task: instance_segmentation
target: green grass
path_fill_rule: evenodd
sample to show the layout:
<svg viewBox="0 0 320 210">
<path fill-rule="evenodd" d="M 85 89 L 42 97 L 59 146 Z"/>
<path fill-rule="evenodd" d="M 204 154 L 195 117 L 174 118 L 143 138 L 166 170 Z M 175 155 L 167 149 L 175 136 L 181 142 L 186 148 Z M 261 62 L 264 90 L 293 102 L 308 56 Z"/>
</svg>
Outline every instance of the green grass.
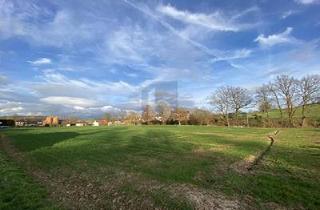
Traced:
<svg viewBox="0 0 320 210">
<path fill-rule="evenodd" d="M 320 104 L 310 104 L 312 105 L 307 105 L 306 112 L 305 110 L 305 115 L 307 118 L 320 119 Z M 269 116 L 269 118 L 280 118 L 280 113 L 278 109 L 272 109 L 274 110 L 270 110 L 268 114 Z M 300 107 L 298 107 L 295 112 L 294 117 L 297 118 L 301 118 L 302 116 L 302 108 Z M 256 112 L 250 115 L 256 114 L 264 118 L 268 117 L 266 113 Z M 286 110 L 283 110 L 283 117 L 287 119 L 287 115 Z"/>
<path fill-rule="evenodd" d="M 6 131 L 16 148 L 24 154 L 33 164 L 52 176 L 69 177 L 75 174 L 98 185 L 109 182 L 111 177 L 122 177 L 126 174 L 130 174 L 132 178 L 125 178 L 121 185 L 114 184 L 115 190 L 123 193 L 130 199 L 141 199 L 141 196 L 150 196 L 151 201 L 160 208 L 177 209 L 184 209 L 191 208 L 189 202 L 183 198 L 173 198 L 163 187 L 173 185 L 190 185 L 206 190 L 241 199 L 247 196 L 252 197 L 250 205 L 256 208 L 267 208 L 266 204 L 272 202 L 282 206 L 312 209 L 318 209 L 320 198 L 320 158 L 319 129 L 281 129 L 278 139 L 262 163 L 254 169 L 254 175 L 249 174 L 243 175 L 229 169 L 230 165 L 262 150 L 267 146 L 268 142 L 265 137 L 273 129 L 253 128 L 229 128 L 198 126 L 137 126 L 135 127 L 88 127 L 11 129 Z M 106 194 L 106 203 L 112 201 L 114 195 Z M 152 188 L 153 185 L 161 185 L 162 188 Z"/>
<path fill-rule="evenodd" d="M 55 209 L 47 199 L 47 194 L 43 187 L 40 186 L 36 183 L 29 177 L 25 173 L 22 169 L 18 167 L 15 163 L 8 159 L 6 155 L 0 150 L 0 209 L 13 209 L 11 210 L 20 209 Z"/>
</svg>

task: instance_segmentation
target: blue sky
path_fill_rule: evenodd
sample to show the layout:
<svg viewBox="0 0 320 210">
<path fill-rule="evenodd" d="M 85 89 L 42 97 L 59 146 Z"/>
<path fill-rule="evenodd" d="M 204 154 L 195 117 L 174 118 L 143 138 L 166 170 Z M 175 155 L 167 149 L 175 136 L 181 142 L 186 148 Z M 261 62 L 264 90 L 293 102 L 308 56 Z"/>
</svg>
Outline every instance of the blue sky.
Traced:
<svg viewBox="0 0 320 210">
<path fill-rule="evenodd" d="M 216 0 L 208 1 L 194 0 L 162 1 L 104 0 L 91 1 L 61 0 L 31 0 L 27 1 L 13 0 L 0 0 L 0 115 L 19 114 L 23 115 L 46 114 L 96 116 L 105 112 L 120 110 L 141 110 L 141 91 L 156 84 L 173 81 L 178 83 L 178 105 L 189 107 L 207 107 L 206 97 L 220 85 L 237 85 L 251 90 L 279 74 L 290 74 L 298 78 L 304 75 L 319 73 L 320 67 L 320 0 L 285 0 L 273 1 L 263 0 L 249 1 L 232 0 L 224 1 Z"/>
</svg>

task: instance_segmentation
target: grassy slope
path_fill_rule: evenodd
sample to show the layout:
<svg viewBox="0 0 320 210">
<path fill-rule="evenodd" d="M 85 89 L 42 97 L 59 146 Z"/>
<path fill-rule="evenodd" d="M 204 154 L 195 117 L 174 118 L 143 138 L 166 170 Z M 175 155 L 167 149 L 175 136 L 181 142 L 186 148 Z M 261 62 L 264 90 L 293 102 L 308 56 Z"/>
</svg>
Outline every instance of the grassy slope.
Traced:
<svg viewBox="0 0 320 210">
<path fill-rule="evenodd" d="M 246 196 L 251 196 L 258 206 L 268 202 L 275 202 L 281 205 L 288 206 L 300 205 L 310 209 L 315 209 L 319 206 L 320 194 L 320 172 L 319 163 L 320 159 L 319 144 L 315 143 L 319 135 L 319 130 L 287 129 L 281 131 L 279 139 L 261 166 L 257 167 L 255 175 L 241 175 L 228 169 L 231 164 L 259 151 L 266 147 L 265 135 L 271 131 L 270 129 L 201 127 L 197 126 L 168 126 L 164 127 L 156 126 L 145 127 L 141 127 L 57 128 L 25 129 L 8 130 L 7 134 L 13 139 L 15 146 L 33 160 L 34 164 L 53 174 L 68 176 L 70 171 L 87 176 L 98 182 L 104 182 L 107 173 L 115 173 L 120 170 L 129 173 L 135 173 L 147 178 L 164 183 L 187 183 L 210 190 L 221 192 L 227 195 Z M 184 204 L 174 202 L 160 191 L 154 194 L 154 200 L 160 207 L 177 208 L 185 208 Z M 134 186 L 123 186 L 121 190 L 135 191 Z"/>
<path fill-rule="evenodd" d="M 320 117 L 320 104 L 312 104 L 307 106 L 307 110 L 305 112 L 306 117 L 317 119 L 319 119 Z M 280 118 L 280 113 L 278 109 L 273 109 L 268 113 L 270 118 Z M 295 113 L 294 117 L 300 118 L 302 117 L 301 112 L 301 107 L 298 107 Z M 257 114 L 263 117 L 267 117 L 266 113 L 262 113 L 258 112 L 253 114 Z M 284 117 L 287 117 L 287 114 L 284 109 Z"/>
<path fill-rule="evenodd" d="M 46 193 L 44 189 L 37 184 L 32 181 L 31 178 L 26 175 L 17 165 L 7 158 L 5 154 L 0 151 L 0 209 L 47 209 L 54 209 L 51 204 L 47 201 L 46 197 Z"/>
</svg>

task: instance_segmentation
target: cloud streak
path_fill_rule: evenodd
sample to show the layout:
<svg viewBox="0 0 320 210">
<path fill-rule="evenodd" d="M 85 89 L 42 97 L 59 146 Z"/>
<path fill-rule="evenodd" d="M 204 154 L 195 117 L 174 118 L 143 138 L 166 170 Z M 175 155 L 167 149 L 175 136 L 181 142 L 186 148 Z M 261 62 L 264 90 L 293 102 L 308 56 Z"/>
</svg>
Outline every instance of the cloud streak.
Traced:
<svg viewBox="0 0 320 210">
<path fill-rule="evenodd" d="M 39 58 L 39 59 L 32 61 L 27 61 L 30 63 L 33 65 L 39 66 L 37 65 L 51 64 L 52 63 L 51 59 L 47 58 Z"/>
<path fill-rule="evenodd" d="M 290 27 L 288 27 L 284 32 L 277 34 L 268 35 L 268 36 L 261 34 L 254 40 L 255 42 L 259 43 L 260 46 L 265 47 L 273 47 L 271 46 L 287 43 L 294 43 L 298 41 L 292 36 L 291 37 L 291 33 L 293 29 Z"/>
<path fill-rule="evenodd" d="M 184 36 L 170 24 L 162 19 L 158 16 L 153 13 L 148 7 L 144 5 L 142 6 L 138 6 L 127 0 L 124 0 L 124 2 L 134 8 L 157 21 L 165 28 L 172 32 L 175 35 L 179 37 L 183 40 L 187 42 L 196 48 L 199 49 L 209 55 L 213 57 L 215 57 L 215 56 L 211 51 L 210 49 L 200 43 L 185 36 Z"/>
<path fill-rule="evenodd" d="M 157 7 L 157 11 L 158 11 L 162 14 L 172 18 L 183 22 L 188 24 L 192 24 L 204 27 L 212 30 L 221 31 L 239 31 L 240 29 L 239 27 L 234 24 L 229 22 L 227 18 L 223 17 L 222 13 L 217 12 L 207 15 L 208 14 L 198 13 L 193 13 L 186 11 L 181 11 L 170 5 L 160 5 Z"/>
<path fill-rule="evenodd" d="M 320 3 L 320 0 L 296 0 L 294 1 L 300 4 L 308 5 L 311 4 L 316 4 Z"/>
<path fill-rule="evenodd" d="M 60 96 L 48 96 L 50 97 L 41 98 L 40 101 L 50 104 L 66 106 L 83 107 L 89 107 L 95 105 L 96 102 L 95 101 L 83 98 L 70 97 Z"/>
</svg>

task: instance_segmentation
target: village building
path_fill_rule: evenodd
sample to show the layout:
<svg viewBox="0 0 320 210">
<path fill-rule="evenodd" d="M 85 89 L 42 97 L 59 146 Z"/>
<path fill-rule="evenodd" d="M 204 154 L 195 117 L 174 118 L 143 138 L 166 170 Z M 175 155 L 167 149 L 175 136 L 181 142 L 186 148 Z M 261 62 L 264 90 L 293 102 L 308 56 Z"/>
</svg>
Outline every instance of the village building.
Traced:
<svg viewBox="0 0 320 210">
<path fill-rule="evenodd" d="M 100 126 L 107 126 L 108 124 L 108 120 L 104 119 L 102 119 L 98 121 Z"/>
<path fill-rule="evenodd" d="M 42 124 L 45 126 L 55 126 L 59 125 L 59 120 L 57 116 L 47 116 L 43 122 Z"/>
<path fill-rule="evenodd" d="M 0 128 L 11 127 L 15 126 L 15 121 L 11 119 L 0 119 Z"/>
<path fill-rule="evenodd" d="M 92 124 L 92 126 L 100 126 L 100 123 L 99 122 L 95 120 Z"/>
<path fill-rule="evenodd" d="M 88 123 L 84 121 L 77 121 L 75 124 L 75 126 L 80 127 L 89 125 L 88 124 Z"/>
</svg>

